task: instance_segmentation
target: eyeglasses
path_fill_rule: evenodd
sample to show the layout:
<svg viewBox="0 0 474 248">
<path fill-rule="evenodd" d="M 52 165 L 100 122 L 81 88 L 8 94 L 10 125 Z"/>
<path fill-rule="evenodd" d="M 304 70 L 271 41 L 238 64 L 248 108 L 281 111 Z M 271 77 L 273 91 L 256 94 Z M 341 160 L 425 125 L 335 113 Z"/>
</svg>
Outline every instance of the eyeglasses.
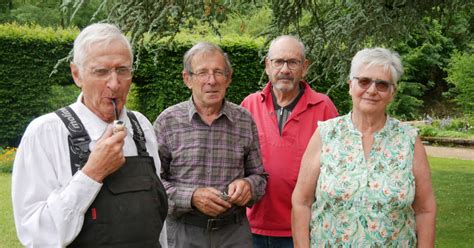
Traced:
<svg viewBox="0 0 474 248">
<path fill-rule="evenodd" d="M 128 80 L 132 78 L 133 70 L 131 67 L 121 66 L 122 67 L 110 68 L 100 68 L 102 67 L 97 68 L 93 68 L 91 69 L 92 75 L 96 78 L 100 80 L 108 80 L 114 71 L 116 74 L 118 79 L 124 80 Z"/>
<path fill-rule="evenodd" d="M 387 92 L 389 89 L 393 84 L 394 83 L 385 80 L 375 79 L 370 78 L 366 77 L 353 77 L 353 78 L 358 80 L 358 86 L 365 90 L 371 87 L 372 83 L 375 83 L 375 88 L 380 92 Z"/>
<path fill-rule="evenodd" d="M 270 61 L 273 68 L 275 69 L 279 69 L 283 68 L 284 64 L 287 64 L 287 66 L 290 70 L 294 70 L 300 67 L 301 61 L 296 59 L 287 59 L 289 60 L 281 59 L 271 59 Z"/>
<path fill-rule="evenodd" d="M 196 72 L 197 73 L 190 72 L 191 77 L 196 76 L 197 79 L 201 82 L 208 82 L 212 74 L 214 76 L 215 80 L 222 80 L 226 79 L 227 74 L 225 71 L 217 70 L 210 73 L 206 71 Z"/>
</svg>

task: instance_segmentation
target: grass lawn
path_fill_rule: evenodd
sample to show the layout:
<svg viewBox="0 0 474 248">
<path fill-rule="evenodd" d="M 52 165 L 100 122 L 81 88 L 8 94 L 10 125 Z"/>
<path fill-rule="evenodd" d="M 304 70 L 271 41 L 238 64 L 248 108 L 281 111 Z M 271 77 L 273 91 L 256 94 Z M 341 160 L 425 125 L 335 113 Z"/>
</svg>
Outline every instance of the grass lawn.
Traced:
<svg viewBox="0 0 474 248">
<path fill-rule="evenodd" d="M 474 161 L 437 158 L 429 157 L 432 170 L 433 184 L 438 205 L 437 222 L 437 230 L 436 247 L 470 248 L 474 247 L 474 179 Z M 11 174 L 0 174 L 0 248 L 21 247 L 17 240 L 13 220 L 11 205 Z"/>
<path fill-rule="evenodd" d="M 436 228 L 437 232 L 436 247 L 466 247 L 473 248 L 474 246 L 474 161 L 437 158 L 430 158 L 430 163 L 432 171 L 433 185 L 434 186 L 438 209 L 437 214 L 437 223 Z"/>
<path fill-rule="evenodd" d="M 0 248 L 7 248 L 22 247 L 17 239 L 14 223 L 12 211 L 11 198 L 11 174 L 0 173 Z"/>
</svg>

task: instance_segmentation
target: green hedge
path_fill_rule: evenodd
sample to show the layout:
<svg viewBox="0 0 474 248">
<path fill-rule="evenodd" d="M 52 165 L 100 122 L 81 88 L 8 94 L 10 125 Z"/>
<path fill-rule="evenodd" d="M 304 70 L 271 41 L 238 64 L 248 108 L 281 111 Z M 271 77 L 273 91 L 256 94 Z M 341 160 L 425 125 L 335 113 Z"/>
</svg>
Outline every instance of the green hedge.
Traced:
<svg viewBox="0 0 474 248">
<path fill-rule="evenodd" d="M 0 146 L 17 146 L 23 132 L 30 121 L 39 116 L 74 101 L 78 91 L 74 89 L 68 63 L 63 63 L 58 67 L 58 72 L 50 76 L 58 60 L 67 57 L 78 30 L 56 30 L 34 26 L 21 26 L 13 24 L 0 25 L 0 106 L 0 117 Z M 135 84 L 132 90 L 129 107 L 140 111 L 153 122 L 159 113 L 169 106 L 189 98 L 191 93 L 184 85 L 181 74 L 183 68 L 182 58 L 186 50 L 199 41 L 204 40 L 212 42 L 221 46 L 223 50 L 229 54 L 234 71 L 232 82 L 228 90 L 227 99 L 238 104 L 249 94 L 260 90 L 267 80 L 264 70 L 263 59 L 263 40 L 246 38 L 235 36 L 225 37 L 221 39 L 179 35 L 171 42 L 163 41 L 147 42 L 137 58 L 139 62 L 133 79 Z M 339 100 L 345 107 L 344 101 L 350 100 L 346 90 L 335 89 L 331 93 L 337 107 Z M 312 83 L 321 92 L 325 92 L 333 83 Z"/>
<path fill-rule="evenodd" d="M 58 60 L 66 57 L 71 49 L 74 38 L 77 34 L 78 30 L 56 30 L 34 26 L 21 26 L 13 24 L 0 25 L 0 81 L 0 103 L 2 107 L 0 111 L 0 146 L 16 146 L 19 141 L 24 130 L 31 120 L 41 115 L 56 110 L 58 101 L 52 98 L 69 99 L 63 96 L 58 96 L 58 85 L 73 85 L 69 70 L 68 63 L 61 63 L 58 72 L 49 77 Z M 181 73 L 183 68 L 182 57 L 185 51 L 202 38 L 177 36 L 172 44 L 162 41 L 147 44 L 138 58 L 140 62 L 134 77 L 134 108 L 143 113 L 153 122 L 159 113 L 169 106 L 189 98 L 190 93 L 183 83 Z M 262 76 L 263 67 L 260 63 L 261 58 L 259 52 L 264 42 L 257 40 L 246 39 L 239 37 L 230 37 L 220 40 L 207 38 L 207 40 L 220 45 L 230 56 L 234 70 L 233 81 L 227 93 L 229 100 L 238 103 L 247 95 L 260 89 L 259 81 Z M 69 88 L 63 92 L 72 92 Z"/>
<path fill-rule="evenodd" d="M 29 27 L 12 24 L 0 25 L 0 78 L 0 120 L 0 146 L 17 144 L 27 124 L 34 118 L 51 110 L 48 103 L 50 95 L 51 85 L 70 82 L 71 78 L 67 76 L 68 70 L 66 65 L 59 68 L 59 73 L 49 77 L 58 59 L 65 57 L 72 46 L 72 42 L 77 31 L 71 30 L 55 30 L 33 26 Z"/>
<path fill-rule="evenodd" d="M 179 36 L 170 44 L 162 41 L 149 45 L 141 54 L 139 58 L 140 62 L 137 70 L 134 75 L 136 102 L 136 108 L 147 116 L 153 122 L 159 113 L 169 106 L 185 100 L 189 98 L 191 94 L 183 82 L 182 75 L 183 65 L 182 61 L 184 53 L 194 44 L 202 40 L 202 38 L 189 36 Z M 255 40 L 239 38 L 240 37 L 228 37 L 222 40 L 208 39 L 205 40 L 217 44 L 229 55 L 234 72 L 231 84 L 227 93 L 227 99 L 238 104 L 250 93 L 257 91 L 262 88 L 259 83 L 263 70 L 263 65 L 260 64 L 260 59 L 259 52 L 263 43 Z M 152 63 L 156 60 L 156 64 Z"/>
</svg>

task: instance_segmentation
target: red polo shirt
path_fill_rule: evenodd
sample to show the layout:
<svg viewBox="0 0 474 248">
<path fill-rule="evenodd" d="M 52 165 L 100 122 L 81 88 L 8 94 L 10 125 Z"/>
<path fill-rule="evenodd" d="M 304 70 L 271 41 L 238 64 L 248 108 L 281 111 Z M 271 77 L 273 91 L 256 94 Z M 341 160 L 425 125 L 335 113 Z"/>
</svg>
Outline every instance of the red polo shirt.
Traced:
<svg viewBox="0 0 474 248">
<path fill-rule="evenodd" d="M 315 92 L 306 82 L 302 82 L 305 91 L 294 108 L 283 128 L 281 137 L 279 131 L 271 93 L 271 83 L 267 84 L 263 91 L 251 94 L 244 99 L 241 105 L 250 111 L 257 125 L 264 167 L 269 176 L 265 196 L 251 208 L 247 212 L 251 227 L 252 233 L 267 236 L 291 237 L 291 196 L 296 183 L 302 157 L 308 143 L 317 126 L 317 122 L 336 117 L 338 113 L 334 105 L 328 96 Z"/>
</svg>

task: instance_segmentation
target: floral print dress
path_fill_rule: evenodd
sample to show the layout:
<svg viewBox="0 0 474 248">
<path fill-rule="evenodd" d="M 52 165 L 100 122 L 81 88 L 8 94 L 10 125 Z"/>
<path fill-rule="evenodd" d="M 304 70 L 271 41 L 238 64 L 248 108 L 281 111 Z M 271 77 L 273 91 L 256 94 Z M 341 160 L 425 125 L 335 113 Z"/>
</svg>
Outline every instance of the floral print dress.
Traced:
<svg viewBox="0 0 474 248">
<path fill-rule="evenodd" d="M 365 158 L 362 143 L 362 135 L 353 125 L 350 113 L 344 116 L 318 123 L 318 127 L 322 141 L 322 147 L 320 159 L 321 168 L 315 194 L 316 200 L 313 204 L 310 226 L 312 247 L 416 247 L 415 220 L 414 211 L 412 207 L 415 193 L 415 184 L 412 168 L 414 145 L 417 134 L 416 129 L 395 119 L 388 117 L 382 130 L 374 134 L 374 141 L 367 161 Z"/>
</svg>

